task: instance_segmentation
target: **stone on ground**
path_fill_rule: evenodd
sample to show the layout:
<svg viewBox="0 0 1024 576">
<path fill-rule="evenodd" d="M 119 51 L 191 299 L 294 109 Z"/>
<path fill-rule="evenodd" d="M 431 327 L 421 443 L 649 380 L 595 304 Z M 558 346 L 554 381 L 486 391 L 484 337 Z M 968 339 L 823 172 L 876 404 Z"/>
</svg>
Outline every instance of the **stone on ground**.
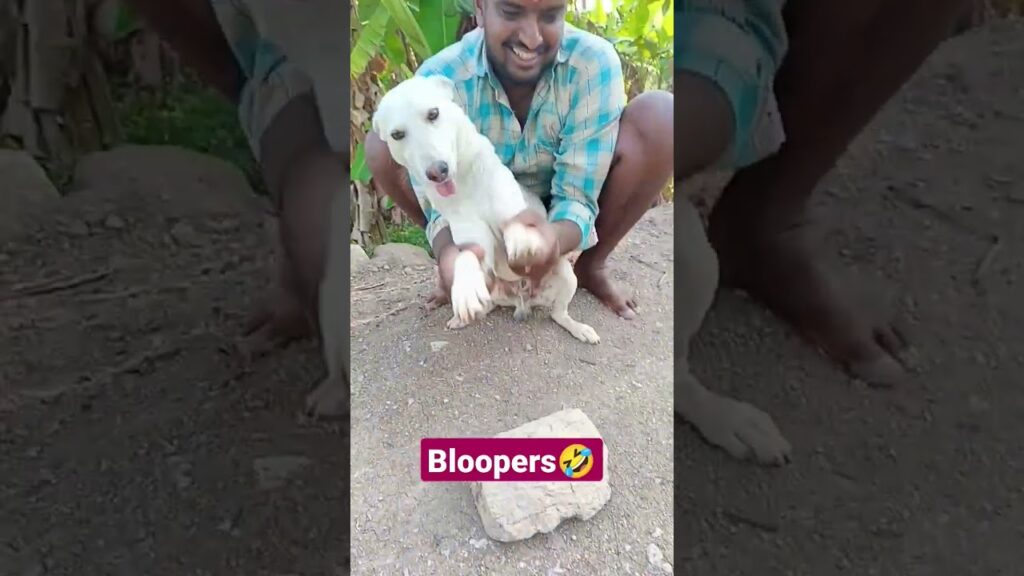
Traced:
<svg viewBox="0 0 1024 576">
<path fill-rule="evenodd" d="M 485 532 L 493 539 L 504 542 L 510 542 L 528 539 L 538 533 L 549 533 L 564 521 L 573 518 L 589 521 L 609 500 L 611 495 L 608 480 L 608 448 L 605 444 L 604 475 L 600 482 L 521 482 L 509 483 L 495 482 L 473 483 L 471 489 Z M 596 427 L 580 409 L 567 409 L 549 415 L 497 435 L 497 437 L 601 437 Z"/>
<path fill-rule="evenodd" d="M 218 217 L 236 217 L 263 212 L 265 203 L 253 191 L 244 173 L 232 164 L 213 156 L 173 146 L 127 145 L 83 156 L 76 167 L 72 189 L 68 194 L 69 198 L 92 205 L 109 204 L 136 217 L 141 214 L 172 220 Z"/>
<path fill-rule="evenodd" d="M 25 235 L 42 223 L 45 217 L 60 200 L 60 194 L 51 182 L 45 172 L 30 155 L 22 151 L 0 149 L 0 172 L 3 182 L 0 192 L 0 243 Z"/>
<path fill-rule="evenodd" d="M 387 243 L 375 248 L 373 260 L 380 264 L 386 263 L 393 267 L 416 266 L 432 265 L 434 262 L 427 251 L 419 247 L 410 244 L 396 243 Z"/>
<path fill-rule="evenodd" d="M 350 272 L 355 273 L 370 260 L 363 248 L 357 244 L 351 244 L 350 252 Z"/>
</svg>

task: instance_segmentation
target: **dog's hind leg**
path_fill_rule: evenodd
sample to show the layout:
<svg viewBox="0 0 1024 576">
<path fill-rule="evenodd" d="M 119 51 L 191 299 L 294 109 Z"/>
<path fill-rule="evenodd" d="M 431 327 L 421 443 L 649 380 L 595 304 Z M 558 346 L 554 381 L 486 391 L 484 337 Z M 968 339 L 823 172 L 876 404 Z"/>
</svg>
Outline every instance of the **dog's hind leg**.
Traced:
<svg viewBox="0 0 1024 576">
<path fill-rule="evenodd" d="M 568 307 L 577 290 L 578 282 L 571 265 L 566 258 L 562 258 L 553 270 L 554 274 L 550 280 L 552 284 L 549 289 L 555 291 L 551 307 L 551 319 L 567 330 L 577 339 L 590 344 L 596 344 L 600 342 L 600 338 L 596 331 L 590 326 L 572 319 L 568 312 Z"/>
<path fill-rule="evenodd" d="M 707 390 L 692 373 L 689 364 L 689 347 L 691 338 L 695 335 L 713 301 L 718 281 L 718 263 L 716 254 L 708 241 L 701 221 L 693 205 L 687 199 L 676 204 L 675 210 L 681 221 L 676 224 L 675 258 L 677 266 L 681 266 L 681 290 L 684 300 L 676 303 L 678 341 L 674 394 L 675 412 L 694 426 L 708 442 L 725 450 L 736 458 L 744 459 L 753 454 L 758 461 L 768 464 L 782 464 L 788 460 L 791 448 L 768 414 L 749 404 Z"/>
</svg>

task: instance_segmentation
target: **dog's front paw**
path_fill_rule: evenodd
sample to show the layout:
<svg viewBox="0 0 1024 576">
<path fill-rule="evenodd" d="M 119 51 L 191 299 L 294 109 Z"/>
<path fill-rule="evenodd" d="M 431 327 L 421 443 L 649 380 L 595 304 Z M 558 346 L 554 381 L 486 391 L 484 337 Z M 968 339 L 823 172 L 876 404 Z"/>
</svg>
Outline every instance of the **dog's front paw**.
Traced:
<svg viewBox="0 0 1024 576">
<path fill-rule="evenodd" d="M 570 331 L 574 337 L 583 342 L 591 344 L 596 344 L 600 343 L 600 338 L 595 329 L 586 324 L 577 322 L 574 328 Z"/>
<path fill-rule="evenodd" d="M 698 413 L 693 415 L 694 424 L 705 438 L 711 443 L 722 448 L 737 459 L 746 459 L 752 456 L 761 464 L 781 465 L 790 461 L 791 447 L 768 414 L 750 404 L 719 395 L 712 395 L 706 399 L 706 403 Z"/>
<path fill-rule="evenodd" d="M 468 251 L 460 253 L 456 259 L 454 267 L 454 278 L 452 287 L 451 300 L 455 317 L 464 325 L 483 317 L 491 309 L 491 296 L 486 284 L 485 276 L 476 255 Z"/>
<path fill-rule="evenodd" d="M 540 255 L 544 248 L 544 240 L 540 233 L 535 230 L 517 222 L 512 222 L 504 229 L 504 239 L 507 257 L 509 262 L 514 264 L 532 261 Z"/>
<path fill-rule="evenodd" d="M 466 327 L 468 323 L 464 321 L 457 316 L 454 316 L 447 322 L 446 327 L 450 330 L 460 330 Z"/>
<path fill-rule="evenodd" d="M 306 413 L 311 416 L 323 418 L 328 417 L 337 417 L 345 415 L 348 411 L 348 393 L 342 380 L 328 377 L 311 393 L 306 397 Z"/>
</svg>

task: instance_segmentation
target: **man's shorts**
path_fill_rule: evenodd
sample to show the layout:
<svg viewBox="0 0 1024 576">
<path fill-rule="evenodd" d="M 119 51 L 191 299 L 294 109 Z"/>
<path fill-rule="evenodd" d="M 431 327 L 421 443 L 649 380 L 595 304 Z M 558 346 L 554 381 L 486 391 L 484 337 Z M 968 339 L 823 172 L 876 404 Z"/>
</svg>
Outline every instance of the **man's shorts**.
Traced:
<svg viewBox="0 0 1024 576">
<path fill-rule="evenodd" d="M 255 158 L 260 159 L 260 139 L 279 111 L 290 101 L 298 96 L 312 92 L 316 95 L 326 136 L 335 150 L 347 150 L 348 143 L 344 133 L 348 126 L 347 108 L 348 92 L 344 88 L 348 70 L 341 65 L 345 38 L 340 24 L 343 13 L 335 14 L 332 5 L 342 5 L 333 0 L 321 0 L 298 2 L 279 2 L 275 0 L 210 0 L 222 30 L 246 78 L 241 95 L 238 112 L 241 124 Z"/>
<path fill-rule="evenodd" d="M 717 168 L 738 169 L 756 162 L 776 152 L 786 137 L 773 90 L 774 78 L 789 45 L 782 16 L 783 0 L 681 0 L 676 5 L 675 68 L 708 78 L 716 83 L 729 99 L 734 113 L 735 131 L 731 147 L 719 161 Z"/>
</svg>

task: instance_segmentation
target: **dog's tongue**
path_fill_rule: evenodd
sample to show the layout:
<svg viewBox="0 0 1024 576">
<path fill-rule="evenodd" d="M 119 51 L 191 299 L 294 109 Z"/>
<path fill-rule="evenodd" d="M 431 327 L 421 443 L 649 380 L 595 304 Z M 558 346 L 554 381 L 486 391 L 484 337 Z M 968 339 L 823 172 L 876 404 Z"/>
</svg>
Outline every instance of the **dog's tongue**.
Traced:
<svg viewBox="0 0 1024 576">
<path fill-rule="evenodd" d="M 449 197 L 455 193 L 455 185 L 453 180 L 449 179 L 442 183 L 436 184 L 437 192 L 443 197 Z"/>
</svg>

